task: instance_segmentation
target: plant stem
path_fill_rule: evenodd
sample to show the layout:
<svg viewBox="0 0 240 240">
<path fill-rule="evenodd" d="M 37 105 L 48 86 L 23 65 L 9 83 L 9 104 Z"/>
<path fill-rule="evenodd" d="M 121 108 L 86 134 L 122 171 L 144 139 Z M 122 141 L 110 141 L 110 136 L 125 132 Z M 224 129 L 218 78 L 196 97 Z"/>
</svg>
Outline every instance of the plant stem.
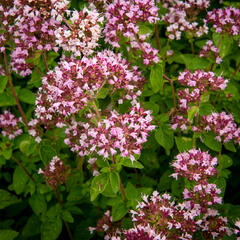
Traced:
<svg viewBox="0 0 240 240">
<path fill-rule="evenodd" d="M 219 40 L 217 46 L 218 50 L 219 48 L 221 43 L 222 37 L 224 35 L 220 35 Z M 214 67 L 215 63 L 212 63 L 210 67 L 209 71 L 212 71 Z"/>
<path fill-rule="evenodd" d="M 42 54 L 43 59 L 46 70 L 48 73 L 49 70 L 46 58 L 45 51 L 43 51 Z"/>
<path fill-rule="evenodd" d="M 55 187 L 55 192 L 58 202 L 61 208 L 63 205 L 63 204 L 59 194 L 58 189 L 59 188 Z M 67 230 L 69 237 L 70 240 L 73 240 L 73 237 L 69 226 L 68 223 L 63 220 L 65 226 Z"/>
<path fill-rule="evenodd" d="M 101 116 L 99 111 L 96 105 L 95 101 L 92 102 L 92 103 L 95 111 L 99 120 L 100 122 L 101 120 Z"/>
<path fill-rule="evenodd" d="M 29 178 L 34 182 L 35 182 L 35 180 L 25 167 L 22 165 L 22 163 L 13 156 L 12 155 L 13 160 L 19 165 Z"/>
<path fill-rule="evenodd" d="M 42 77 L 45 76 L 36 66 L 34 67 L 35 71 L 37 71 Z"/>
<path fill-rule="evenodd" d="M 161 54 L 161 48 L 159 36 L 158 26 L 159 25 L 155 24 L 155 32 L 156 44 L 159 51 L 159 54 Z"/>
<path fill-rule="evenodd" d="M 221 163 L 221 150 L 220 150 L 218 158 L 218 165 L 219 163 L 218 168 L 217 177 L 221 176 L 220 175 L 220 172 L 222 168 Z"/>
<path fill-rule="evenodd" d="M 173 85 L 173 80 L 169 78 L 164 74 L 163 73 L 163 78 L 164 78 L 170 82 L 172 92 L 172 96 L 174 104 L 174 107 L 176 110 L 177 104 L 175 92 L 174 83 Z"/>
<path fill-rule="evenodd" d="M 124 187 L 121 180 L 120 176 L 119 174 L 120 185 L 120 189 L 122 196 L 125 202 L 126 200 L 127 202 L 127 199 Z M 112 159 L 114 164 L 116 165 L 116 160 L 114 155 L 112 155 Z"/>
<path fill-rule="evenodd" d="M 240 61 L 237 65 L 235 70 L 231 77 L 233 77 L 239 72 L 240 68 Z"/>
<path fill-rule="evenodd" d="M 21 114 L 23 120 L 28 130 L 29 130 L 28 122 L 26 117 L 23 111 L 19 101 L 18 99 L 15 91 L 14 88 L 11 77 L 11 73 L 8 67 L 7 57 L 6 54 L 6 50 L 4 50 L 4 55 L 5 69 L 7 74 L 8 80 L 12 93 L 17 104 L 19 110 Z"/>
</svg>

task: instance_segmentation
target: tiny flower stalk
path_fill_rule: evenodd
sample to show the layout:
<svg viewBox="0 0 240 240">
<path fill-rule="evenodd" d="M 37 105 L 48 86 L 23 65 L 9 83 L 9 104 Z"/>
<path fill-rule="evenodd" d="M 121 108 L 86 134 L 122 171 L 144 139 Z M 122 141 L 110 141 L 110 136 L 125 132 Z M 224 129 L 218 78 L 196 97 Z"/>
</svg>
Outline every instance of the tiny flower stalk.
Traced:
<svg viewBox="0 0 240 240">
<path fill-rule="evenodd" d="M 59 161 L 61 160 L 56 156 L 54 156 L 47 166 L 46 166 L 44 171 L 40 168 L 38 172 L 39 174 L 43 174 L 47 183 L 55 193 L 57 200 L 61 208 L 62 208 L 63 204 L 58 190 L 58 186 L 64 184 L 65 184 L 66 180 L 70 173 L 70 169 L 68 165 L 65 165 L 63 161 Z M 68 233 L 69 237 L 70 240 L 73 240 L 73 236 L 72 234 L 69 226 L 68 223 L 63 220 L 64 223 Z"/>
<path fill-rule="evenodd" d="M 13 82 L 12 84 L 11 72 L 8 67 L 7 57 L 5 48 L 4 50 L 4 56 L 5 68 L 8 79 L 9 84 L 13 95 L 16 102 L 19 110 L 23 119 L 24 122 L 28 130 L 29 130 L 28 122 L 26 117 L 23 111 L 19 101 L 17 97 L 16 93 L 14 89 Z"/>
<path fill-rule="evenodd" d="M 125 202 L 126 200 L 127 202 L 127 199 L 124 187 L 121 180 L 120 174 L 118 174 L 119 176 L 120 185 L 120 189 L 122 196 Z M 117 164 L 116 161 L 115 155 L 112 155 L 112 159 L 115 166 Z"/>
</svg>

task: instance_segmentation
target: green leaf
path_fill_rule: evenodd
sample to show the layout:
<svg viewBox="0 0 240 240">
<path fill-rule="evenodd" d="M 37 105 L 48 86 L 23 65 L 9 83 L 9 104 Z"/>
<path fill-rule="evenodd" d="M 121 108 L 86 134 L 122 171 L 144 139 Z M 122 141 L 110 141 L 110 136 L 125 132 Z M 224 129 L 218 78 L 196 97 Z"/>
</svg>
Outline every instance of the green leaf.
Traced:
<svg viewBox="0 0 240 240">
<path fill-rule="evenodd" d="M 42 222 L 41 229 L 41 240 L 56 240 L 60 234 L 62 230 L 62 222 L 60 218 L 58 217 L 54 218 L 48 218 Z"/>
<path fill-rule="evenodd" d="M 32 215 L 29 219 L 28 217 L 27 223 L 25 225 L 21 234 L 24 238 L 28 238 L 38 234 L 40 233 L 40 227 L 41 223 L 38 217 L 34 215 Z"/>
<path fill-rule="evenodd" d="M 225 191 L 226 187 L 226 179 L 224 177 L 220 177 L 216 179 L 212 182 L 214 183 L 218 186 L 217 187 L 221 189 L 221 193 L 220 196 L 224 196 Z"/>
<path fill-rule="evenodd" d="M 118 203 L 119 204 L 113 206 L 112 209 L 112 213 L 113 221 L 118 221 L 124 217 L 128 212 L 130 210 L 125 206 L 127 205 L 123 202 L 122 202 Z"/>
<path fill-rule="evenodd" d="M 113 171 L 111 171 L 109 177 L 110 175 L 110 182 L 113 192 L 116 193 L 119 191 L 120 187 L 120 183 L 119 174 L 117 172 Z"/>
<path fill-rule="evenodd" d="M 99 194 L 103 192 L 107 185 L 109 181 L 109 178 L 107 173 L 103 173 L 93 178 L 91 185 L 90 191 L 91 201 L 94 201 Z"/>
<path fill-rule="evenodd" d="M 102 88 L 98 94 L 97 97 L 99 99 L 105 99 L 109 92 L 109 89 L 107 88 Z"/>
<path fill-rule="evenodd" d="M 136 161 L 130 161 L 132 160 L 128 158 L 124 158 L 121 162 L 122 165 L 126 167 L 133 168 L 143 169 L 144 167 L 140 162 L 135 160 Z"/>
<path fill-rule="evenodd" d="M 74 220 L 71 213 L 67 210 L 64 210 L 62 213 L 62 219 L 67 222 L 72 223 L 74 222 Z"/>
<path fill-rule="evenodd" d="M 213 39 L 215 46 L 218 46 L 220 41 L 219 51 L 220 50 L 219 54 L 221 58 L 223 58 L 229 54 L 230 54 L 232 48 L 233 42 L 233 38 L 227 34 L 227 33 L 223 35 L 224 34 L 213 33 Z"/>
<path fill-rule="evenodd" d="M 166 150 L 167 155 L 171 154 L 170 153 L 170 149 L 173 147 L 174 143 L 173 134 L 172 128 L 171 130 L 168 125 L 160 125 L 158 129 L 156 130 L 155 134 L 155 138 L 160 145 Z"/>
<path fill-rule="evenodd" d="M 9 229 L 1 229 L 0 232 L 0 240 L 12 240 L 16 238 L 17 237 L 19 233 L 13 230 Z"/>
<path fill-rule="evenodd" d="M 51 141 L 47 140 L 44 140 L 40 142 L 40 146 L 39 151 L 40 157 L 43 162 L 43 163 L 47 165 L 53 157 L 57 155 L 57 153 L 53 147 L 52 146 Z"/>
<path fill-rule="evenodd" d="M 190 107 L 190 109 L 188 111 L 188 120 L 191 122 L 196 115 L 199 111 L 199 107 L 195 106 L 194 106 Z"/>
<path fill-rule="evenodd" d="M 158 190 L 161 192 L 163 192 L 171 189 L 171 186 L 173 179 L 174 178 L 170 177 L 171 172 L 172 171 L 168 170 L 162 174 L 160 178 L 160 180 L 158 186 Z"/>
<path fill-rule="evenodd" d="M 181 152 L 187 151 L 191 149 L 192 149 L 193 143 L 192 138 L 182 137 L 175 137 L 175 141 L 178 149 L 180 153 Z"/>
<path fill-rule="evenodd" d="M 212 133 L 207 133 L 203 134 L 202 138 L 205 145 L 211 149 L 217 152 L 220 152 L 222 148 L 222 144 L 215 139 L 215 135 Z"/>
<path fill-rule="evenodd" d="M 225 155 L 222 155 L 220 160 L 221 164 L 220 163 L 221 168 L 227 168 L 231 166 L 232 166 L 233 162 L 231 158 L 228 156 L 224 154 Z"/>
<path fill-rule="evenodd" d="M 7 191 L 6 191 L 2 189 L 0 189 L 0 209 L 2 209 L 11 205 L 19 202 L 20 200 L 14 195 L 13 195 Z"/>
<path fill-rule="evenodd" d="M 200 104 L 199 112 L 200 116 L 207 115 L 208 115 L 215 111 L 215 109 L 210 103 L 206 102 Z"/>
<path fill-rule="evenodd" d="M 34 196 L 33 194 L 29 200 L 29 203 L 34 213 L 39 216 L 41 214 L 45 213 L 47 210 L 47 206 L 44 196 L 41 194 L 35 193 Z"/>
<path fill-rule="evenodd" d="M 13 106 L 17 105 L 15 100 L 13 96 L 10 88 L 7 88 L 7 91 L 6 91 L 2 93 L 0 93 L 0 107 L 9 106 Z M 18 90 L 19 92 L 20 87 L 14 87 L 14 89 L 17 95 L 18 95 Z"/>
<path fill-rule="evenodd" d="M 143 33 L 143 35 L 148 34 L 152 34 L 153 32 L 153 28 L 152 30 L 151 26 L 147 26 L 146 23 L 140 23 L 139 25 L 139 29 L 138 34 L 142 35 Z"/>
<path fill-rule="evenodd" d="M 128 200 L 135 200 L 137 198 L 138 194 L 138 192 L 135 186 L 130 182 L 128 182 L 126 187 L 125 190 L 126 196 Z"/>
<path fill-rule="evenodd" d="M 224 144 L 224 147 L 228 150 L 234 152 L 236 152 L 236 150 L 235 146 L 233 142 L 228 142 Z"/>
<path fill-rule="evenodd" d="M 18 94 L 18 96 L 19 100 L 25 103 L 31 104 L 35 104 L 35 94 L 30 91 L 29 89 L 25 88 L 22 89 L 21 88 Z"/>
<path fill-rule="evenodd" d="M 179 59 L 175 59 L 176 62 L 180 63 L 184 62 L 187 68 L 188 69 L 194 71 L 194 70 L 208 68 L 209 64 L 209 61 L 203 58 L 198 57 L 200 56 L 195 56 L 192 54 L 181 54 L 179 57 Z"/>
<path fill-rule="evenodd" d="M 21 141 L 20 145 L 19 143 L 19 148 L 22 153 L 26 154 L 27 153 L 29 148 L 31 144 L 31 140 L 29 139 L 30 140 L 25 140 Z"/>
<path fill-rule="evenodd" d="M 28 181 L 28 177 L 24 171 L 18 166 L 15 170 L 13 176 L 13 188 L 16 193 L 19 194 L 23 192 L 25 187 L 26 187 L 26 185 Z"/>
<path fill-rule="evenodd" d="M 156 93 L 160 90 L 163 90 L 164 81 L 163 80 L 163 64 L 162 62 L 158 62 L 160 63 L 154 65 L 153 67 L 152 65 L 150 76 L 150 81 L 152 88 L 153 92 Z"/>
<path fill-rule="evenodd" d="M 10 148 L 5 148 L 4 150 L 3 148 L 2 155 L 3 155 L 5 159 L 9 160 L 11 158 L 12 154 L 12 149 Z"/>
<path fill-rule="evenodd" d="M 7 85 L 8 81 L 8 77 L 6 76 L 0 76 L 0 93 L 3 93 Z"/>
</svg>

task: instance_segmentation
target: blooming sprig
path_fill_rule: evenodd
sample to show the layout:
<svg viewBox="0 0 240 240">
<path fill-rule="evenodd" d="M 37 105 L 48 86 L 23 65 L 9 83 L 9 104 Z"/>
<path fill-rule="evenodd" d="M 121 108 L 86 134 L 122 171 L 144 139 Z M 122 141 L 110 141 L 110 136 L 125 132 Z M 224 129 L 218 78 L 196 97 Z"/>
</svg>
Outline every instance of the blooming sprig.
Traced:
<svg viewBox="0 0 240 240">
<path fill-rule="evenodd" d="M 233 140 L 238 143 L 239 143 L 239 128 L 238 130 L 237 125 L 234 121 L 232 114 L 227 114 L 226 112 L 223 112 L 219 113 L 213 113 L 209 115 L 203 116 L 201 118 L 200 126 L 196 128 L 193 129 L 196 131 L 200 131 L 198 132 L 204 131 L 208 132 L 213 131 L 216 136 L 215 139 L 220 142 L 225 143 L 230 142 L 228 141 Z"/>
<path fill-rule="evenodd" d="M 171 164 L 174 168 L 175 174 L 174 172 L 171 176 L 175 178 L 176 179 L 178 179 L 178 176 L 185 177 L 189 179 L 191 181 L 202 182 L 206 182 L 209 177 L 213 177 L 217 172 L 215 167 L 217 164 L 217 159 L 215 156 L 213 159 L 209 153 L 205 152 L 203 152 L 199 149 L 200 150 L 194 149 L 192 149 L 187 152 L 185 152 L 178 154 L 172 164 Z"/>
<path fill-rule="evenodd" d="M 158 15 L 158 9 L 155 5 L 153 0 L 136 0 L 132 1 L 128 0 L 126 1 L 120 0 L 116 0 L 109 5 L 105 14 L 107 21 L 104 31 L 105 35 L 105 41 L 113 46 L 118 48 L 120 47 L 119 42 L 122 35 L 127 39 L 129 39 L 130 47 L 134 50 L 140 50 L 143 55 L 143 63 L 147 65 L 158 62 L 157 49 L 152 48 L 150 44 L 146 42 L 147 35 L 138 35 L 139 29 L 139 24 L 144 22 L 155 23 L 159 20 Z"/>
<path fill-rule="evenodd" d="M 114 222 L 109 210 L 108 210 L 104 213 L 103 217 L 98 220 L 96 227 L 90 227 L 88 228 L 91 234 L 95 231 L 100 232 L 104 232 L 105 234 L 105 235 L 104 239 L 107 240 L 113 239 L 117 240 L 121 240 L 121 236 L 122 232 L 120 226 L 121 225 L 117 222 Z"/>
<path fill-rule="evenodd" d="M 211 1 L 207 0 L 203 0 L 199 1 L 193 0 L 184 1 L 174 0 L 175 1 L 163 0 L 163 6 L 169 11 L 162 18 L 162 20 L 166 23 L 167 27 L 167 32 L 168 38 L 173 40 L 174 39 L 178 40 L 181 39 L 181 36 L 183 32 L 188 32 L 193 34 L 197 36 L 198 37 L 202 36 L 204 34 L 208 33 L 208 28 L 206 24 L 206 22 L 204 22 L 203 26 L 199 26 L 199 24 L 196 20 L 196 17 L 200 11 L 202 11 L 208 8 Z"/>
<path fill-rule="evenodd" d="M 69 166 L 64 164 L 64 162 L 60 160 L 60 158 L 56 156 L 54 156 L 47 166 L 46 166 L 44 170 L 41 169 L 41 167 L 38 171 L 39 174 L 43 174 L 47 183 L 52 189 L 56 188 L 59 184 L 65 184 L 66 180 L 66 178 L 69 174 Z"/>
<path fill-rule="evenodd" d="M 196 89 L 198 89 L 201 94 L 207 90 L 211 90 L 216 91 L 223 90 L 226 88 L 228 81 L 221 76 L 217 76 L 212 72 L 205 72 L 201 70 L 196 70 L 196 71 L 192 73 L 188 70 L 185 71 L 180 73 L 179 78 L 178 76 L 178 81 L 181 85 L 189 87 Z"/>
<path fill-rule="evenodd" d="M 184 199 L 189 201 L 185 202 L 185 206 L 189 209 L 194 208 L 196 207 L 200 209 L 202 213 L 206 213 L 208 208 L 209 207 L 218 204 L 222 204 L 222 197 L 218 197 L 221 192 L 221 190 L 214 184 L 205 183 L 203 184 L 199 184 L 194 186 L 192 190 L 188 190 L 186 187 L 183 193 Z"/>
<path fill-rule="evenodd" d="M 206 214 L 204 214 L 203 218 L 197 222 L 198 226 L 202 232 L 205 239 L 223 239 L 221 238 L 227 235 L 229 236 L 233 234 L 232 230 L 228 227 L 228 221 L 227 217 L 222 217 L 216 209 L 208 208 Z"/>
<path fill-rule="evenodd" d="M 122 157 L 129 157 L 133 162 L 135 159 L 134 154 L 140 155 L 143 143 L 147 141 L 147 137 L 149 132 L 155 128 L 151 123 L 152 119 L 150 115 L 150 111 L 146 111 L 138 104 L 130 109 L 130 113 L 120 114 L 115 111 L 111 111 L 109 116 L 104 119 L 95 126 L 92 122 L 86 123 L 73 121 L 70 126 L 66 130 L 66 136 L 65 143 L 70 146 L 71 150 L 77 152 L 81 156 L 89 155 L 94 153 L 105 158 L 113 156 L 119 152 Z M 91 113 L 90 116 L 92 118 Z"/>
<path fill-rule="evenodd" d="M 98 41 L 101 35 L 101 29 L 100 25 L 103 21 L 103 17 L 101 17 L 99 13 L 93 8 L 89 10 L 88 8 L 84 7 L 84 9 L 80 12 L 76 10 L 70 12 L 70 19 L 69 17 L 70 22 L 68 26 L 64 25 L 60 27 L 58 27 L 55 31 L 56 40 L 56 44 L 61 47 L 66 51 L 70 51 L 74 56 L 91 55 L 94 51 L 92 50 L 98 46 Z"/>
<path fill-rule="evenodd" d="M 7 137 L 11 140 L 15 138 L 17 136 L 22 134 L 23 132 L 24 131 L 20 128 L 21 126 L 22 120 L 21 118 L 17 118 L 12 114 L 9 111 L 5 110 L 3 114 L 0 115 L 0 127 L 2 130 L 1 134 L 5 137 Z"/>
<path fill-rule="evenodd" d="M 210 40 L 209 39 L 206 43 L 206 45 L 204 45 L 202 49 L 199 54 L 199 55 L 201 58 L 204 57 L 208 58 L 212 56 L 215 58 L 216 64 L 220 64 L 222 62 L 222 58 L 219 55 L 219 48 L 218 48 L 214 46 L 212 41 Z"/>
<path fill-rule="evenodd" d="M 120 103 L 123 99 L 134 100 L 141 94 L 140 88 L 141 89 L 145 80 L 140 74 L 136 67 L 131 67 L 127 61 L 121 57 L 121 54 L 115 54 L 110 51 L 104 51 L 97 54 L 95 57 L 91 58 L 84 57 L 80 60 L 73 58 L 64 58 L 54 70 L 55 71 L 49 71 L 45 77 L 43 77 L 43 85 L 39 89 L 36 101 L 36 109 L 35 111 L 37 118 L 45 124 L 55 124 L 59 123 L 61 126 L 66 117 L 76 113 L 81 109 L 88 105 L 97 95 L 100 89 L 105 85 L 107 85 L 110 93 L 119 92 L 122 97 Z"/>
<path fill-rule="evenodd" d="M 226 7 L 228 8 L 220 9 L 214 9 L 207 14 L 207 22 L 212 23 L 213 25 L 213 27 L 217 33 L 227 33 L 232 36 L 239 35 L 240 31 L 240 10 L 232 7 Z"/>
<path fill-rule="evenodd" d="M 138 225 L 133 228 L 129 229 L 124 232 L 125 239 L 128 240 L 136 239 L 143 240 L 166 240 L 166 237 L 156 233 L 154 229 L 155 228 L 151 228 L 150 225 L 146 226 Z"/>
<path fill-rule="evenodd" d="M 205 72 L 201 70 L 197 70 L 192 73 L 188 70 L 183 71 L 185 72 L 181 72 L 178 78 L 178 82 L 183 86 L 186 86 L 187 88 L 179 90 L 178 93 L 179 103 L 178 110 L 180 115 L 173 116 L 172 121 L 172 127 L 175 131 L 178 128 L 182 130 L 186 130 L 191 123 L 187 117 L 188 111 L 192 105 L 199 106 L 201 101 L 201 97 L 205 92 L 210 91 L 220 91 L 225 89 L 227 85 L 228 80 L 221 76 L 217 76 L 212 72 Z M 198 128 L 192 128 L 195 130 Z"/>
<path fill-rule="evenodd" d="M 192 239 L 193 234 L 196 230 L 196 223 L 194 219 L 198 214 L 197 212 L 190 214 L 188 212 L 184 207 L 177 204 L 173 201 L 170 195 L 165 193 L 161 195 L 156 191 L 154 191 L 151 197 L 143 196 L 143 201 L 138 203 L 136 211 L 131 210 L 132 216 L 132 220 L 138 227 L 138 225 L 146 227 L 150 226 L 152 229 L 164 239 Z"/>
</svg>

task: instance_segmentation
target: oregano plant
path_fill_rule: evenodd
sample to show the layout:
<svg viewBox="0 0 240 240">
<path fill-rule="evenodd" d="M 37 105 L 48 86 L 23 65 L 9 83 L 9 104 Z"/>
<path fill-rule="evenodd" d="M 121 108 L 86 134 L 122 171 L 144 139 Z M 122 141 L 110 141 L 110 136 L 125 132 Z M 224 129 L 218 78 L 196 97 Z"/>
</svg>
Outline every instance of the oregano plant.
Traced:
<svg viewBox="0 0 240 240">
<path fill-rule="evenodd" d="M 51 240 L 64 239 L 77 240 L 81 239 L 144 240 L 209 240 L 214 239 L 223 240 L 240 239 L 239 147 L 240 141 L 240 83 L 240 4 L 236 2 L 212 0 L 58 0 L 0 0 L 0 209 L 0 240 L 19 240 L 32 239 Z"/>
</svg>

